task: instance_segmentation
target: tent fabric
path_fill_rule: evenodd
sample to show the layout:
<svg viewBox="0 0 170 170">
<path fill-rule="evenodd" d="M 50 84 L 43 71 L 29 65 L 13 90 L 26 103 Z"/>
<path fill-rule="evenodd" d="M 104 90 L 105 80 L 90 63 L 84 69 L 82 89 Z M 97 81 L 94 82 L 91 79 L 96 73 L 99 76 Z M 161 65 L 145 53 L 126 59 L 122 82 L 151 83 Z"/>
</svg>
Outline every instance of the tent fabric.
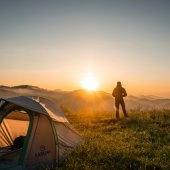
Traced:
<svg viewBox="0 0 170 170">
<path fill-rule="evenodd" d="M 53 167 L 61 163 L 64 159 L 82 140 L 81 136 L 79 134 L 72 126 L 59 108 L 53 103 L 49 100 L 44 98 L 33 96 L 27 97 L 23 96 L 6 99 L 2 99 L 0 105 L 0 163 L 0 169 L 6 168 L 9 169 L 17 169 L 17 167 L 21 169 L 38 169 L 43 166 L 43 168 L 48 167 Z M 13 143 L 14 139 L 19 136 L 26 136 L 27 142 L 25 141 L 22 149 L 18 152 L 11 152 L 10 147 Z M 11 159 L 13 154 L 17 153 L 16 159 Z M 9 162 L 7 161 L 9 156 Z"/>
<path fill-rule="evenodd" d="M 60 108 L 57 107 L 54 103 L 47 99 L 40 97 L 30 97 L 37 102 L 44 108 L 45 108 L 45 109 L 48 113 L 51 118 L 55 121 L 62 122 L 68 122 L 67 118 L 65 117 Z"/>
<path fill-rule="evenodd" d="M 56 155 L 55 152 L 55 140 L 52 129 L 51 125 L 47 117 L 42 115 L 40 115 L 37 122 L 37 126 L 35 131 L 34 133 L 34 137 L 32 137 L 32 141 L 30 141 L 31 145 L 31 150 L 28 157 L 26 161 L 27 163 L 25 164 L 29 165 L 34 164 L 40 162 L 44 159 L 47 161 L 52 160 L 54 159 Z M 41 144 L 40 146 L 38 145 Z M 42 153 L 44 154 L 41 154 Z"/>
<path fill-rule="evenodd" d="M 20 97 L 15 97 L 7 99 L 3 99 L 6 101 L 10 103 L 12 103 L 18 106 L 28 109 L 32 111 L 46 115 L 48 115 L 47 111 L 37 102 L 36 102 L 33 100 L 27 97 L 23 96 L 18 96 Z"/>
<path fill-rule="evenodd" d="M 7 101 L 7 102 L 15 104 L 24 108 L 26 108 L 35 112 L 50 116 L 54 121 L 64 122 L 68 122 L 68 121 L 62 112 L 60 108 L 59 108 L 53 103 L 49 100 L 41 97 L 30 97 L 21 96 L 19 97 L 15 97 L 7 99 L 4 100 Z"/>
<path fill-rule="evenodd" d="M 13 142 L 16 137 L 22 136 L 26 136 L 27 130 L 28 130 L 29 122 L 29 118 L 28 114 L 21 112 L 17 111 L 17 112 L 14 111 L 7 115 L 3 121 L 0 126 L 0 147 L 11 146 L 13 145 Z"/>
<path fill-rule="evenodd" d="M 67 124 L 59 123 L 60 122 L 55 122 L 55 128 L 57 129 L 58 137 L 61 142 L 66 144 L 66 145 L 70 147 L 74 147 L 78 144 L 80 140 L 80 136 L 75 133 L 72 129 L 68 128 Z"/>
<path fill-rule="evenodd" d="M 8 168 L 13 170 L 13 168 L 16 163 L 19 159 L 21 153 L 21 149 L 18 149 L 18 150 L 7 153 L 3 155 L 3 159 L 0 159 L 0 169 L 4 169 L 3 168 L 5 169 Z"/>
<path fill-rule="evenodd" d="M 4 136 L 5 137 L 6 135 L 8 140 L 6 141 L 10 141 L 7 146 L 13 145 L 13 143 L 14 139 L 20 136 L 26 136 L 29 124 L 29 121 L 24 121 L 14 120 L 4 119 L 3 125 L 1 127 L 0 125 L 0 129 L 2 128 L 4 133 L 2 133 L 0 134 Z"/>
<path fill-rule="evenodd" d="M 15 110 L 17 111 L 13 111 L 5 117 L 7 118 L 5 119 L 16 120 L 25 121 L 29 121 L 29 117 L 27 113 L 23 111 L 19 111 Z"/>
</svg>

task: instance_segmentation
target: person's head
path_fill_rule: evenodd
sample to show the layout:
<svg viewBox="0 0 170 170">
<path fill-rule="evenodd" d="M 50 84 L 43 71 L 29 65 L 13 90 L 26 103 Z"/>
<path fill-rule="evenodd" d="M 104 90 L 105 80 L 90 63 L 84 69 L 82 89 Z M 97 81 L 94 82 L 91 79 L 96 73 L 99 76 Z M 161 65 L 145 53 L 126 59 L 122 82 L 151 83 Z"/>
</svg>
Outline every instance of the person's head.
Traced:
<svg viewBox="0 0 170 170">
<path fill-rule="evenodd" d="M 119 80 L 117 83 L 117 87 L 122 87 L 121 82 Z"/>
</svg>

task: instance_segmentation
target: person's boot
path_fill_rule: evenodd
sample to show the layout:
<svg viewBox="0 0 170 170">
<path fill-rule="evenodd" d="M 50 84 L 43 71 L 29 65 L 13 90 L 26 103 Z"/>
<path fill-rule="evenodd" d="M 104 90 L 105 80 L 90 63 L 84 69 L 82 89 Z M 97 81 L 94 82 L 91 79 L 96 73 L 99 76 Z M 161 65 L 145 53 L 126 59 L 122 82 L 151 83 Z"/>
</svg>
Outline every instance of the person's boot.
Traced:
<svg viewBox="0 0 170 170">
<path fill-rule="evenodd" d="M 125 108 L 123 108 L 124 117 L 128 117 L 127 113 Z"/>
<path fill-rule="evenodd" d="M 116 112 L 116 117 L 118 121 L 120 119 L 119 114 L 119 112 Z"/>
<path fill-rule="evenodd" d="M 128 118 L 126 117 L 128 117 L 127 113 L 123 115 L 125 116 L 124 117 Z"/>
</svg>

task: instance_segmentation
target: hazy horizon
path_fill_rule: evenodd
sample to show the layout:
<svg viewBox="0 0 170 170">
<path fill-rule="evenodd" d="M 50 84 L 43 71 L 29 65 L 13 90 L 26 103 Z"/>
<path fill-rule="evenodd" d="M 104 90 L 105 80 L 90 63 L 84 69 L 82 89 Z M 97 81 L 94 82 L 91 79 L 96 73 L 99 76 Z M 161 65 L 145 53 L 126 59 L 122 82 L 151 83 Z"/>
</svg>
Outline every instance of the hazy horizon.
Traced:
<svg viewBox="0 0 170 170">
<path fill-rule="evenodd" d="M 141 95 L 150 95 L 170 97 L 170 79 L 169 75 L 170 71 L 170 19 L 170 1 L 166 0 L 159 1 L 157 0 L 144 1 L 118 0 L 108 0 L 102 1 L 98 0 L 84 1 L 72 0 L 74 1 L 62 0 L 50 1 L 38 0 L 23 1 L 15 0 L 11 1 L 7 0 L 2 0 L 0 3 L 0 21 L 1 25 L 0 34 L 0 84 L 9 86 L 13 86 L 23 84 L 29 84 L 52 90 L 57 89 L 69 90 L 69 91 L 83 88 L 82 83 L 89 79 L 88 75 L 89 73 L 97 85 L 97 90 L 100 90 L 111 93 L 117 81 L 121 81 L 128 94 Z"/>
<path fill-rule="evenodd" d="M 53 92 L 57 91 L 66 92 L 72 92 L 82 90 L 82 91 L 86 91 L 90 93 L 97 92 L 103 92 L 111 95 L 112 93 L 112 91 L 106 91 L 101 89 L 93 90 L 95 91 L 90 91 L 86 89 L 82 88 L 74 89 L 69 90 L 57 88 L 55 89 L 50 89 L 43 87 L 35 85 L 27 84 L 17 84 L 13 86 L 8 85 L 0 84 L 0 86 L 9 87 L 9 88 L 22 86 L 29 86 L 39 88 L 43 90 L 45 90 Z M 165 100 L 165 98 L 169 99 L 170 97 L 170 96 L 166 95 L 165 96 L 150 94 L 136 94 L 128 93 L 129 98 L 130 96 L 134 97 L 132 96 L 137 97 L 151 97 L 155 98 L 154 97 L 162 99 L 164 98 Z"/>
</svg>

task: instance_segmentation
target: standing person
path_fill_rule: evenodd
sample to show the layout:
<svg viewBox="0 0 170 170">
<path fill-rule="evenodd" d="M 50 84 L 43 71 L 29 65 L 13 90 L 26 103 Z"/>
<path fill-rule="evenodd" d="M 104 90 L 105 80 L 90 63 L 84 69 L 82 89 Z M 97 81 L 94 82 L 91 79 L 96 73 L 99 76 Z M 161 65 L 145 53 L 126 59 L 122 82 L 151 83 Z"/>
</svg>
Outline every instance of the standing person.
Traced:
<svg viewBox="0 0 170 170">
<path fill-rule="evenodd" d="M 127 114 L 124 101 L 123 97 L 126 97 L 127 95 L 126 91 L 122 86 L 120 81 L 118 81 L 117 84 L 116 88 L 113 89 L 112 96 L 115 97 L 115 101 L 116 113 L 116 118 L 119 119 L 119 105 L 121 105 L 123 112 L 125 117 L 127 117 Z"/>
</svg>

